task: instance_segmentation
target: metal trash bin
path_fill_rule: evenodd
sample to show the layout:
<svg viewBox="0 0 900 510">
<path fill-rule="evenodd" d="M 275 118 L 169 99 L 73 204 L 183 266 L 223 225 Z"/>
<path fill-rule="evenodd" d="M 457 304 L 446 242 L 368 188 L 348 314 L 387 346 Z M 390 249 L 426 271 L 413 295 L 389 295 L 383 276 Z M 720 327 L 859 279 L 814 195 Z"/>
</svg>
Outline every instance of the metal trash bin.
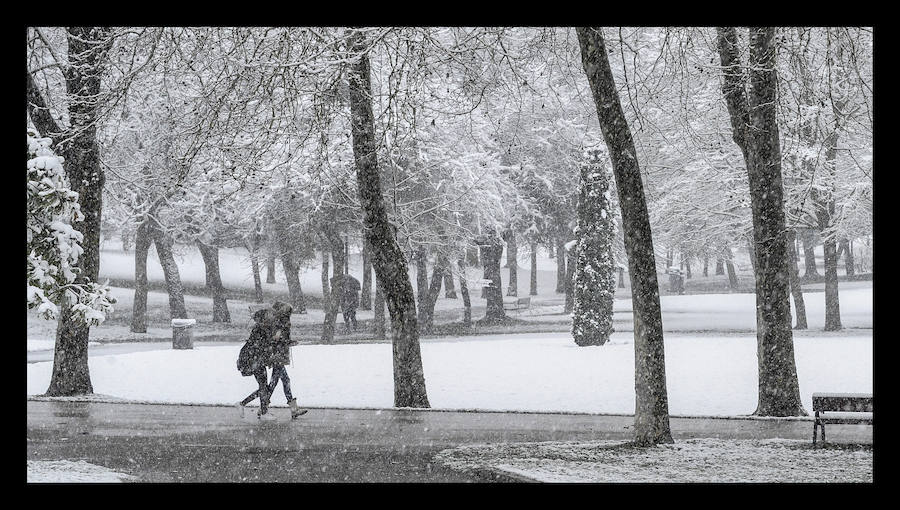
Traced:
<svg viewBox="0 0 900 510">
<path fill-rule="evenodd" d="M 196 322 L 196 319 L 172 319 L 171 321 L 173 333 L 173 349 L 193 349 L 193 327 Z"/>
</svg>

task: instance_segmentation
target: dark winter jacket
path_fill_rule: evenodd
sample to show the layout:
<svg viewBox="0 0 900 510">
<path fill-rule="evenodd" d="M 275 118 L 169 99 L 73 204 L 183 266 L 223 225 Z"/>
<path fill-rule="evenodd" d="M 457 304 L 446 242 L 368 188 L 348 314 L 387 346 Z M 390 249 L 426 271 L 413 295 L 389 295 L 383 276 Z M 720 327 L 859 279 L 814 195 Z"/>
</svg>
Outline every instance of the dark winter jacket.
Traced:
<svg viewBox="0 0 900 510">
<path fill-rule="evenodd" d="M 341 289 L 341 306 L 342 310 L 356 309 L 359 305 L 359 300 L 360 282 L 349 274 L 342 276 Z"/>
<path fill-rule="evenodd" d="M 249 376 L 255 373 L 260 369 L 270 364 L 269 360 L 271 357 L 270 350 L 271 322 L 272 324 L 273 312 L 269 309 L 262 309 L 253 314 L 253 318 L 256 323 L 253 328 L 247 341 L 240 351 L 236 366 L 243 376 Z"/>
<path fill-rule="evenodd" d="M 290 329 L 291 329 L 290 316 L 293 308 L 288 304 L 276 300 L 272 308 L 274 315 L 271 325 L 270 334 L 270 346 L 267 365 L 271 366 L 278 365 L 286 365 L 290 364 L 291 360 L 290 348 L 293 344 L 290 337 Z"/>
</svg>

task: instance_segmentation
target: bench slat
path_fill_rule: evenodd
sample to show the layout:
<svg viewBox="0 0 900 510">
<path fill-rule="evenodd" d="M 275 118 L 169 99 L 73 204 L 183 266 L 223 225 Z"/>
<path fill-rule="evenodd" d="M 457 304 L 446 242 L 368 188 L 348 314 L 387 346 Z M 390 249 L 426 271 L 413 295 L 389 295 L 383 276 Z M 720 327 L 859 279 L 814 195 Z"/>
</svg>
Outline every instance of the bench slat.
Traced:
<svg viewBox="0 0 900 510">
<path fill-rule="evenodd" d="M 813 402 L 813 411 L 831 411 L 854 412 L 873 412 L 873 403 L 874 399 L 872 394 L 836 394 L 814 393 L 812 398 Z"/>
</svg>

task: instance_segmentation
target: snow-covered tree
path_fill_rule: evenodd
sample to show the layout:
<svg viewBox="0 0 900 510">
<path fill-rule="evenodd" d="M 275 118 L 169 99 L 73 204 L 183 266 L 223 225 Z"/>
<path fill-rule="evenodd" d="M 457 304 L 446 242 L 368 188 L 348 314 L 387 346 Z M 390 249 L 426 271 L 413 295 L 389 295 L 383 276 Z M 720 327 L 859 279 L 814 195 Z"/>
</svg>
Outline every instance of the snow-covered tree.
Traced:
<svg viewBox="0 0 900 510">
<path fill-rule="evenodd" d="M 585 160 L 581 168 L 580 190 L 578 202 L 578 224 L 575 231 L 577 241 L 574 283 L 574 310 L 572 331 L 575 342 L 578 346 L 603 345 L 608 341 L 613 328 L 613 303 L 615 291 L 615 262 L 613 255 L 614 220 L 611 208 L 612 202 L 607 159 L 600 149 L 592 149 L 585 152 Z"/>
<path fill-rule="evenodd" d="M 63 166 L 63 158 L 56 155 L 51 148 L 52 141 L 48 138 L 40 138 L 36 131 L 28 129 L 27 134 L 27 144 L 30 157 L 27 162 L 27 291 L 28 309 L 35 309 L 41 317 L 50 320 L 58 319 L 60 315 L 60 305 L 65 301 L 65 308 L 75 321 L 92 326 L 100 325 L 112 311 L 115 300 L 110 294 L 110 287 L 92 281 L 76 280 L 81 270 L 76 266 L 82 253 L 83 234 L 76 227 L 85 219 L 78 203 L 78 194 L 70 189 L 66 181 Z"/>
</svg>

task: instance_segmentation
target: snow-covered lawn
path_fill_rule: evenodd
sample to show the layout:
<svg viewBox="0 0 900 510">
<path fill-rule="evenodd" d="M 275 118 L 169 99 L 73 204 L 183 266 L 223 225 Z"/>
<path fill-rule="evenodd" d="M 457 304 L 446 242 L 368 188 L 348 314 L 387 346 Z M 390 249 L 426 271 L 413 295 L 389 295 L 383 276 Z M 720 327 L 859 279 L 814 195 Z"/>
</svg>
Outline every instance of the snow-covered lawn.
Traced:
<svg viewBox="0 0 900 510">
<path fill-rule="evenodd" d="M 869 447 L 837 448 L 813 448 L 809 441 L 780 439 L 736 440 L 703 438 L 680 440 L 675 443 L 649 448 L 632 448 L 619 441 L 554 442 L 483 445 L 469 445 L 442 451 L 434 458 L 439 462 L 457 470 L 496 469 L 543 482 L 577 483 L 581 482 L 604 483 L 709 483 L 713 482 L 736 483 L 760 482 L 779 483 L 873 482 L 873 449 Z"/>
<path fill-rule="evenodd" d="M 27 460 L 27 483 L 112 483 L 130 481 L 136 479 L 129 475 L 112 471 L 102 466 L 95 465 L 84 461 L 71 461 L 65 460 L 47 461 Z"/>
<path fill-rule="evenodd" d="M 525 334 L 469 337 L 423 342 L 421 346 L 428 396 L 433 408 L 548 411 L 632 414 L 634 410 L 634 352 L 632 332 L 615 333 L 610 343 L 596 347 L 577 347 L 567 333 Z M 255 379 L 241 376 L 234 367 L 240 345 L 208 346 L 195 344 L 194 350 L 161 350 L 90 357 L 89 362 L 94 392 L 132 400 L 189 403 L 230 404 L 253 391 Z M 668 334 L 666 338 L 666 367 L 670 412 L 675 415 L 745 415 L 753 412 L 757 402 L 756 336 L 742 335 L 731 336 Z M 292 348 L 293 364 L 288 367 L 294 393 L 304 405 L 335 407 L 393 407 L 391 345 L 385 344 L 301 345 Z M 795 347 L 801 395 L 808 411 L 813 391 L 872 392 L 872 335 L 796 337 Z M 52 361 L 27 365 L 27 395 L 43 394 L 50 381 Z M 274 405 L 285 405 L 281 390 L 276 390 Z"/>
</svg>

